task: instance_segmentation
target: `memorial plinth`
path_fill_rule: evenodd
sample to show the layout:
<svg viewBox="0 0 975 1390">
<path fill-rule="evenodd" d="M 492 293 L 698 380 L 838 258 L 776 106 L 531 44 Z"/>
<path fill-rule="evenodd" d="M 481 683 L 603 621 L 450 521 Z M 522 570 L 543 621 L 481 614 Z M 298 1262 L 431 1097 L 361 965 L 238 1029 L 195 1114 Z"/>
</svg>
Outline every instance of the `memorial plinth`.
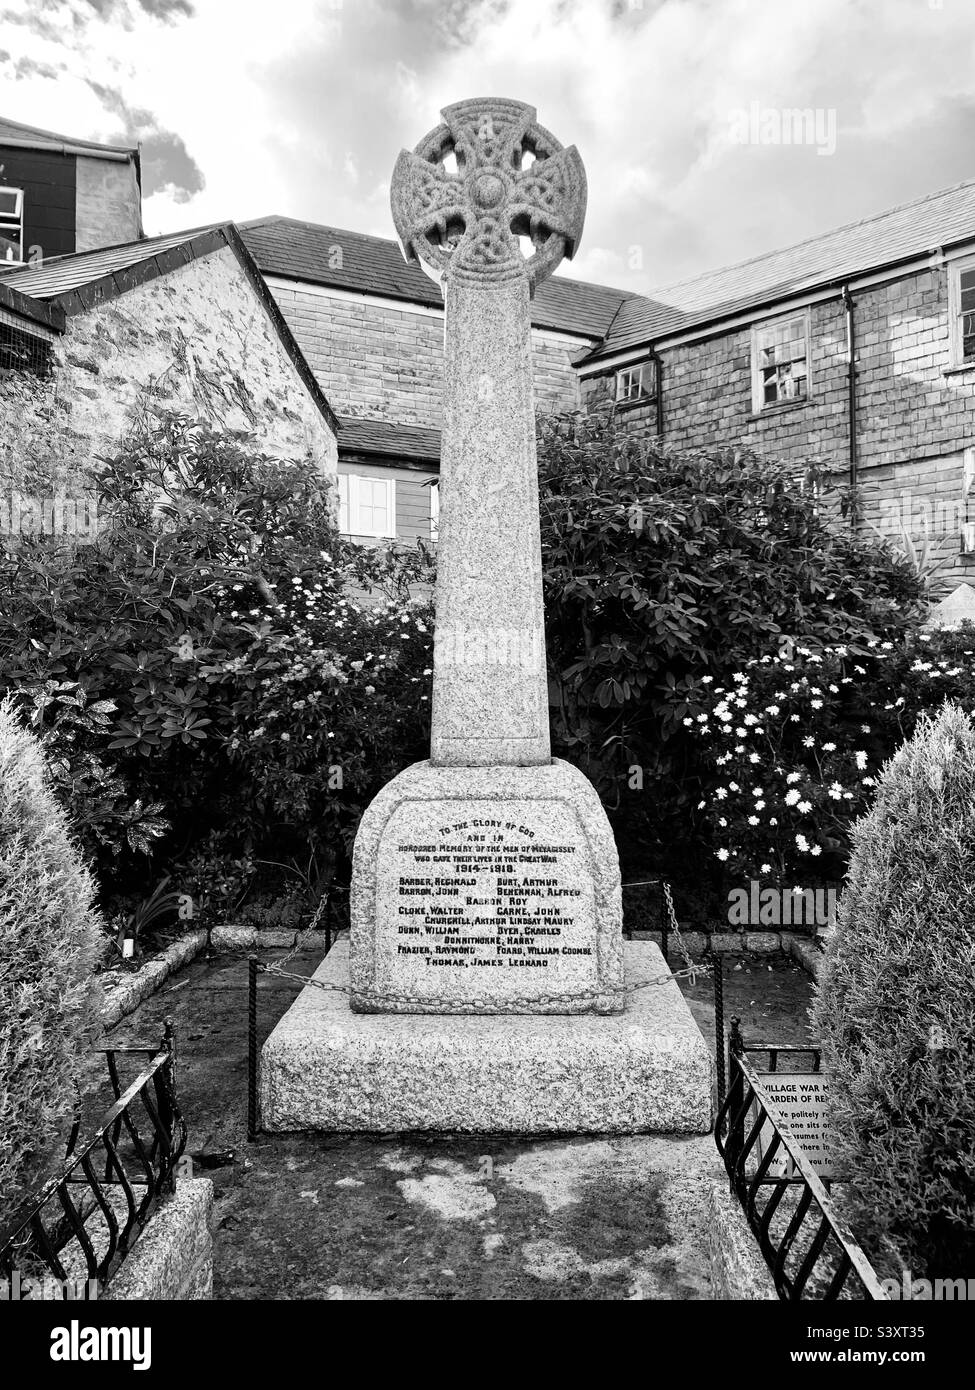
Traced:
<svg viewBox="0 0 975 1390">
<path fill-rule="evenodd" d="M 308 986 L 275 1029 L 263 1052 L 260 1095 L 262 1126 L 273 1133 L 312 1129 L 333 1132 L 455 1131 L 472 1133 L 706 1133 L 711 1127 L 711 1062 L 708 1049 L 674 980 L 630 994 L 626 1012 L 613 1015 L 412 1016 L 352 1013 L 342 992 Z M 625 975 L 629 983 L 667 975 L 658 946 L 648 942 L 625 942 Z M 343 941 L 335 945 L 313 977 L 322 984 L 344 986 L 349 976 L 348 944 Z"/>
<path fill-rule="evenodd" d="M 653 945 L 623 943 L 619 863 L 611 828 L 592 783 L 550 752 L 529 306 L 533 290 L 578 243 L 585 211 L 586 177 L 575 147 L 565 150 L 522 103 L 493 99 L 457 103 L 415 150 L 401 153 L 392 180 L 393 216 L 406 254 L 440 270 L 445 298 L 444 401 L 430 760 L 407 768 L 383 789 L 364 813 L 356 838 L 351 885 L 351 942 L 334 951 L 264 1046 L 261 1117 L 267 1129 L 597 1131 L 706 1130 L 710 1123 L 710 1060 L 702 1037 Z M 525 258 L 518 237 L 530 237 L 533 253 Z"/>
<path fill-rule="evenodd" d="M 591 784 L 575 768 L 557 760 L 544 767 L 440 768 L 429 762 L 413 765 L 387 785 L 366 811 L 357 836 L 352 885 L 352 1007 L 363 1012 L 444 1013 L 611 1013 L 623 1010 L 619 869 L 612 833 Z"/>
</svg>

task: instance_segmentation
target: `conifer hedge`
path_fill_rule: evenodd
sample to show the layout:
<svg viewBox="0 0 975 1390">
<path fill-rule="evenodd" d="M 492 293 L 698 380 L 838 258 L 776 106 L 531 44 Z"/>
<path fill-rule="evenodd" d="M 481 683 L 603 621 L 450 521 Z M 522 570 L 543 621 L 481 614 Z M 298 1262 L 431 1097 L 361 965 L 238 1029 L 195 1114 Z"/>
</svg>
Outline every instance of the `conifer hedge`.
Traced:
<svg viewBox="0 0 975 1390">
<path fill-rule="evenodd" d="M 837 1152 L 852 1181 L 839 1188 L 852 1226 L 885 1277 L 898 1277 L 906 1267 L 916 1278 L 968 1278 L 975 1269 L 975 725 L 963 710 L 946 702 L 939 713 L 922 716 L 913 736 L 884 768 L 873 807 L 854 827 L 850 867 L 834 933 L 829 941 L 812 1016 L 831 1078 L 831 1100 Z"/>
<path fill-rule="evenodd" d="M 53 798 L 38 739 L 20 725 L 9 699 L 0 703 L 0 1225 L 8 1217 L 66 1138 L 75 1107 L 85 1048 L 96 1028 L 98 995 L 94 974 L 104 937 L 94 906 L 95 884 L 81 861 L 64 814 Z"/>
</svg>

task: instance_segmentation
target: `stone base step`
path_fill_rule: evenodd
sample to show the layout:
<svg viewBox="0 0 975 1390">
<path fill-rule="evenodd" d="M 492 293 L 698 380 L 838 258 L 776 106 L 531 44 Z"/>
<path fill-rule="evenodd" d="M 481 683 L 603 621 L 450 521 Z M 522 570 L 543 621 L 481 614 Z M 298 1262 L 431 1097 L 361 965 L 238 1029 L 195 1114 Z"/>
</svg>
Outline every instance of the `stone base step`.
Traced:
<svg viewBox="0 0 975 1390">
<path fill-rule="evenodd" d="M 627 1011 L 611 1016 L 354 1014 L 348 1005 L 349 945 L 343 941 L 335 944 L 313 978 L 328 989 L 307 986 L 264 1043 L 261 1065 L 261 1121 L 265 1130 L 381 1133 L 435 1131 L 528 1134 L 572 1134 L 707 1133 L 712 1123 L 712 1062 L 706 1044 L 675 981 L 652 985 L 627 995 Z M 659 948 L 649 941 L 624 944 L 628 985 L 667 973 Z"/>
</svg>

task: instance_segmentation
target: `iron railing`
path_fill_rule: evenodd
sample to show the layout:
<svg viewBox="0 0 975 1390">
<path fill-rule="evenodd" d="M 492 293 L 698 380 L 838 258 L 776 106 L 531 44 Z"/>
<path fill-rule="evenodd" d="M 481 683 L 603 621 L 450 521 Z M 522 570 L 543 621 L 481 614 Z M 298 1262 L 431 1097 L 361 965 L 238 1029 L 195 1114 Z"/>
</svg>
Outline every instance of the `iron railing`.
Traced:
<svg viewBox="0 0 975 1390">
<path fill-rule="evenodd" d="M 21 1290 L 39 1279 L 60 1289 L 59 1297 L 89 1299 L 115 1273 L 135 1243 L 161 1198 L 174 1190 L 177 1168 L 187 1140 L 186 1126 L 177 1102 L 175 1029 L 168 1019 L 160 1046 L 141 1044 L 95 1049 L 104 1054 L 115 1102 L 79 1149 L 80 1118 L 73 1125 L 64 1162 L 59 1172 L 26 1200 L 0 1234 L 0 1298 L 20 1298 Z M 123 1055 L 148 1056 L 148 1065 L 123 1091 L 116 1059 Z"/>
<path fill-rule="evenodd" d="M 780 1300 L 834 1301 L 840 1299 L 884 1300 L 888 1297 L 869 1261 L 837 1210 L 829 1192 L 838 1180 L 819 1177 L 764 1085 L 762 1077 L 777 1071 L 780 1059 L 808 1058 L 807 1070 L 818 1074 L 822 1058 L 818 1048 L 743 1043 L 736 1018 L 732 1023 L 729 1051 L 729 1088 L 719 1107 L 714 1134 L 729 1178 L 769 1270 Z M 791 1159 L 791 1176 L 774 1175 L 773 1167 L 779 1158 Z M 763 1052 L 769 1060 L 765 1073 L 757 1071 L 748 1055 Z"/>
</svg>

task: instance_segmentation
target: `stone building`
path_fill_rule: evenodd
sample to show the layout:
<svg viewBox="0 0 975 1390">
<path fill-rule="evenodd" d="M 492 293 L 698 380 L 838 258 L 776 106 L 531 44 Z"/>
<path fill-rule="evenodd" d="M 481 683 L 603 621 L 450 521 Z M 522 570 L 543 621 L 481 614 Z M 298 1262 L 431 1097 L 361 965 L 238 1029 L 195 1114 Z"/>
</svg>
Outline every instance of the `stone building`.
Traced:
<svg viewBox="0 0 975 1390">
<path fill-rule="evenodd" d="M 227 225 L 57 258 L 0 276 L 0 483 L 6 500 L 84 494 L 92 461 L 116 447 L 140 413 L 151 407 L 185 410 L 231 430 L 250 433 L 263 451 L 286 459 L 311 458 L 331 480 L 335 476 L 337 422 L 326 397 L 234 227 Z M 10 512 L 6 527 L 19 529 Z"/>
<path fill-rule="evenodd" d="M 612 412 L 628 426 L 689 447 L 742 443 L 795 466 L 818 465 L 857 485 L 860 501 L 858 525 L 903 542 L 906 535 L 918 555 L 937 565 L 937 589 L 975 579 L 975 511 L 969 508 L 975 465 L 975 183 L 966 183 L 788 248 L 660 290 L 652 300 L 628 299 L 601 344 L 575 360 L 586 410 Z"/>
<path fill-rule="evenodd" d="M 0 268 L 27 262 L 34 264 L 53 257 L 135 240 L 142 236 L 140 155 L 138 148 L 100 144 L 55 134 L 0 117 Z"/>
<path fill-rule="evenodd" d="M 690 447 L 745 443 L 802 471 L 812 463 L 857 486 L 857 525 L 899 541 L 930 566 L 936 595 L 975 578 L 975 516 L 970 499 L 975 466 L 975 185 L 972 181 L 798 244 L 655 291 L 652 298 L 556 275 L 545 283 L 531 305 L 536 398 L 541 408 L 610 411 L 623 427 Z M 255 297 L 263 306 L 263 325 L 291 359 L 290 389 L 300 391 L 265 431 L 270 448 L 305 440 L 287 411 L 312 412 L 311 437 L 324 425 L 329 438 L 310 445 L 326 459 L 337 454 L 342 528 L 361 540 L 435 538 L 441 415 L 443 304 L 438 284 L 418 266 L 405 264 L 396 241 L 277 216 L 156 241 L 163 257 L 213 234 L 225 250 L 170 284 L 186 288 L 184 337 L 243 365 L 235 339 L 239 314 L 253 323 Z M 104 245 L 123 224 L 132 245 L 117 248 L 129 279 L 159 259 L 133 250 L 139 226 L 138 152 L 94 146 L 0 121 L 0 159 L 11 178 L 11 157 L 74 163 L 74 232 L 78 245 Z M 98 408 L 99 390 L 62 351 L 54 354 L 76 414 L 68 430 L 66 459 L 84 448 L 85 429 L 113 422 L 151 380 L 191 382 L 190 365 L 169 365 L 158 335 L 147 358 L 132 360 L 131 388 L 123 387 L 123 369 L 111 374 L 117 393 Z M 27 268 L 0 276 L 0 284 L 58 310 L 70 272 L 70 261 Z M 44 202 L 28 165 L 17 165 L 23 176 L 21 241 L 35 235 L 30 212 Z M 265 421 L 270 410 L 260 371 L 253 374 L 256 411 L 225 401 L 229 419 Z M 118 177 L 117 198 L 94 199 L 91 165 L 99 160 Z M 0 368 L 6 339 L 24 315 L 0 306 Z M 62 341 L 50 323 L 36 323 L 33 341 Z M 149 295 L 154 314 L 171 295 L 162 285 Z M 230 313 L 227 304 L 242 293 L 246 307 Z"/>
<path fill-rule="evenodd" d="M 417 266 L 405 264 L 397 242 L 278 216 L 240 225 L 240 233 L 339 417 L 339 473 L 342 530 L 363 540 L 387 537 L 410 541 L 436 535 L 438 501 L 436 487 L 440 446 L 444 302 L 438 284 Z M 626 292 L 554 276 L 545 283 L 532 303 L 532 332 L 536 399 L 544 409 L 577 409 L 580 404 L 580 380 L 572 361 L 601 342 L 627 296 Z"/>
<path fill-rule="evenodd" d="M 858 485 L 860 527 L 913 543 L 916 554 L 935 565 L 934 589 L 941 592 L 975 576 L 975 511 L 969 512 L 975 440 L 975 183 L 967 183 L 795 245 L 642 296 L 557 276 L 547 282 L 532 305 L 536 395 L 541 407 L 612 411 L 623 427 L 689 446 L 743 443 L 796 466 L 819 465 Z M 274 216 L 241 226 L 243 237 L 342 420 L 339 467 L 347 499 L 343 525 L 357 535 L 429 536 L 439 447 L 442 302 L 438 286 L 416 266 L 405 265 L 396 242 Z"/>
</svg>

